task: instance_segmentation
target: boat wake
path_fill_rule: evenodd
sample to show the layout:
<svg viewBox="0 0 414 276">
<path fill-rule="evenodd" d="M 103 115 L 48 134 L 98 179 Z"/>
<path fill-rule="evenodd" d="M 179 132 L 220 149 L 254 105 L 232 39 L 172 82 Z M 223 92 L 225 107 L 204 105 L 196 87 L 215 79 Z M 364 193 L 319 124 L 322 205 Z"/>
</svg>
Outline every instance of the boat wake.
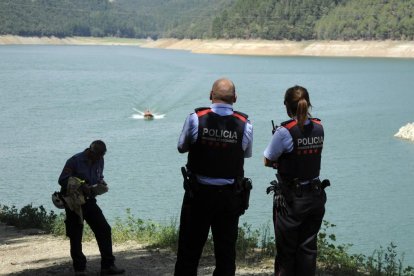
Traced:
<svg viewBox="0 0 414 276">
<path fill-rule="evenodd" d="M 137 113 L 132 114 L 131 117 L 133 119 L 139 119 L 148 120 L 148 115 L 147 117 L 148 111 L 142 111 L 135 108 L 132 109 Z M 164 118 L 166 114 L 152 113 L 152 118 L 150 119 L 162 119 Z"/>
</svg>

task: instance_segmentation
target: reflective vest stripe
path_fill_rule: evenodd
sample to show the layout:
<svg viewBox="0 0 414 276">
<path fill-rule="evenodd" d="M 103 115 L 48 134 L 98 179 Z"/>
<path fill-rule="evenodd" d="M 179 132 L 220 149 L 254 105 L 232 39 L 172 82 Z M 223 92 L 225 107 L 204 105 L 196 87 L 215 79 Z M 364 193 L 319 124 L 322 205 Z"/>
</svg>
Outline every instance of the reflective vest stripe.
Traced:
<svg viewBox="0 0 414 276">
<path fill-rule="evenodd" d="M 233 113 L 233 116 L 239 119 L 244 122 L 248 121 L 247 120 L 246 118 L 241 115 L 237 113 Z"/>
<path fill-rule="evenodd" d="M 210 109 L 206 109 L 204 110 L 199 111 L 196 113 L 198 117 L 204 116 L 205 115 L 213 111 Z"/>
</svg>

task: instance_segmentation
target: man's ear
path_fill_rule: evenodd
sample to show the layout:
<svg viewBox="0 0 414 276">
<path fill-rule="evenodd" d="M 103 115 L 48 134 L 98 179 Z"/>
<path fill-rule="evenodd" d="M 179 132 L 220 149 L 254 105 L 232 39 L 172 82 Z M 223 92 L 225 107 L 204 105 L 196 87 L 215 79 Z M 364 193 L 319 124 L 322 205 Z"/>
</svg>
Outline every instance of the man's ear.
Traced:
<svg viewBox="0 0 414 276">
<path fill-rule="evenodd" d="M 234 97 L 233 103 L 236 103 L 237 99 L 237 94 L 235 94 Z"/>
<path fill-rule="evenodd" d="M 213 92 L 212 90 L 210 93 L 209 99 L 212 100 L 212 96 Z"/>
</svg>

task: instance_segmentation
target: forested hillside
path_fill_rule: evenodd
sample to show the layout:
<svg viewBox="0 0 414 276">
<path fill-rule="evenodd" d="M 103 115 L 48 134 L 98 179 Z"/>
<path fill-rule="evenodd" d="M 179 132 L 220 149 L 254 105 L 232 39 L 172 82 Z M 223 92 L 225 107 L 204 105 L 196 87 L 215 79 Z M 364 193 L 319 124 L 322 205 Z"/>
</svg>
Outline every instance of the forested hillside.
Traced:
<svg viewBox="0 0 414 276">
<path fill-rule="evenodd" d="M 355 39 L 359 39 L 374 40 L 379 39 L 414 40 L 414 0 L 352 0 L 347 5 L 339 6 L 316 23 L 315 30 L 316 37 L 319 39 L 338 39 L 342 40 Z"/>
<path fill-rule="evenodd" d="M 210 36 L 212 22 L 216 13 L 229 6 L 235 0 L 97 0 L 0 0 L 0 34 L 10 34 L 26 36 L 56 36 L 60 37 L 71 36 L 110 36 L 140 38 L 152 37 L 153 38 L 161 37 L 193 38 Z"/>
<path fill-rule="evenodd" d="M 229 7 L 237 0 L 116 0 L 112 2 L 114 13 L 121 11 L 127 16 L 126 20 L 131 22 L 135 16 L 145 18 L 141 29 L 145 30 L 154 37 L 196 38 L 204 38 L 211 37 L 211 30 L 212 22 L 216 14 L 220 13 L 224 9 Z M 147 34 L 136 31 L 137 37 L 142 37 Z M 135 14 L 130 15 L 131 11 Z"/>
<path fill-rule="evenodd" d="M 281 39 L 298 40 L 321 39 L 338 39 L 342 40 L 357 39 L 375 40 L 379 39 L 414 40 L 414 0 L 0 0 L 0 34 L 10 34 L 26 36 L 56 36 L 60 37 L 73 36 L 109 36 L 139 38 L 151 37 L 155 39 L 161 37 L 188 38 L 204 38 Z"/>
<path fill-rule="evenodd" d="M 347 0 L 263 0 L 259 1 L 255 0 L 238 0 L 232 8 L 223 12 L 220 16 L 216 17 L 213 23 L 212 34 L 214 37 L 235 38 L 241 38 L 284 39 L 294 40 L 311 39 L 315 39 L 316 35 L 314 30 L 316 22 L 321 18 L 337 7 L 341 3 Z"/>
<path fill-rule="evenodd" d="M 296 40 L 318 39 L 322 40 L 337 39 L 341 40 L 358 39 L 374 40 L 379 39 L 413 40 L 414 30 L 414 0 L 260 0 L 238 0 L 230 9 L 223 12 L 220 16 L 216 17 L 213 23 L 212 33 L 213 37 L 239 38 L 285 39 Z"/>
</svg>

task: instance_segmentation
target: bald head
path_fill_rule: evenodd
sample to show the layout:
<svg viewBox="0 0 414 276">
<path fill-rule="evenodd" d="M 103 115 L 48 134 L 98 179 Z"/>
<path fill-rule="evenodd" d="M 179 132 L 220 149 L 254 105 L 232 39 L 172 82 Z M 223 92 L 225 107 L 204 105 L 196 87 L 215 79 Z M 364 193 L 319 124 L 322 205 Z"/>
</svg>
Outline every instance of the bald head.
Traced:
<svg viewBox="0 0 414 276">
<path fill-rule="evenodd" d="M 213 103 L 223 103 L 232 104 L 237 101 L 236 100 L 235 87 L 232 81 L 228 79 L 224 78 L 223 78 L 216 80 L 213 85 L 210 97 Z"/>
</svg>

